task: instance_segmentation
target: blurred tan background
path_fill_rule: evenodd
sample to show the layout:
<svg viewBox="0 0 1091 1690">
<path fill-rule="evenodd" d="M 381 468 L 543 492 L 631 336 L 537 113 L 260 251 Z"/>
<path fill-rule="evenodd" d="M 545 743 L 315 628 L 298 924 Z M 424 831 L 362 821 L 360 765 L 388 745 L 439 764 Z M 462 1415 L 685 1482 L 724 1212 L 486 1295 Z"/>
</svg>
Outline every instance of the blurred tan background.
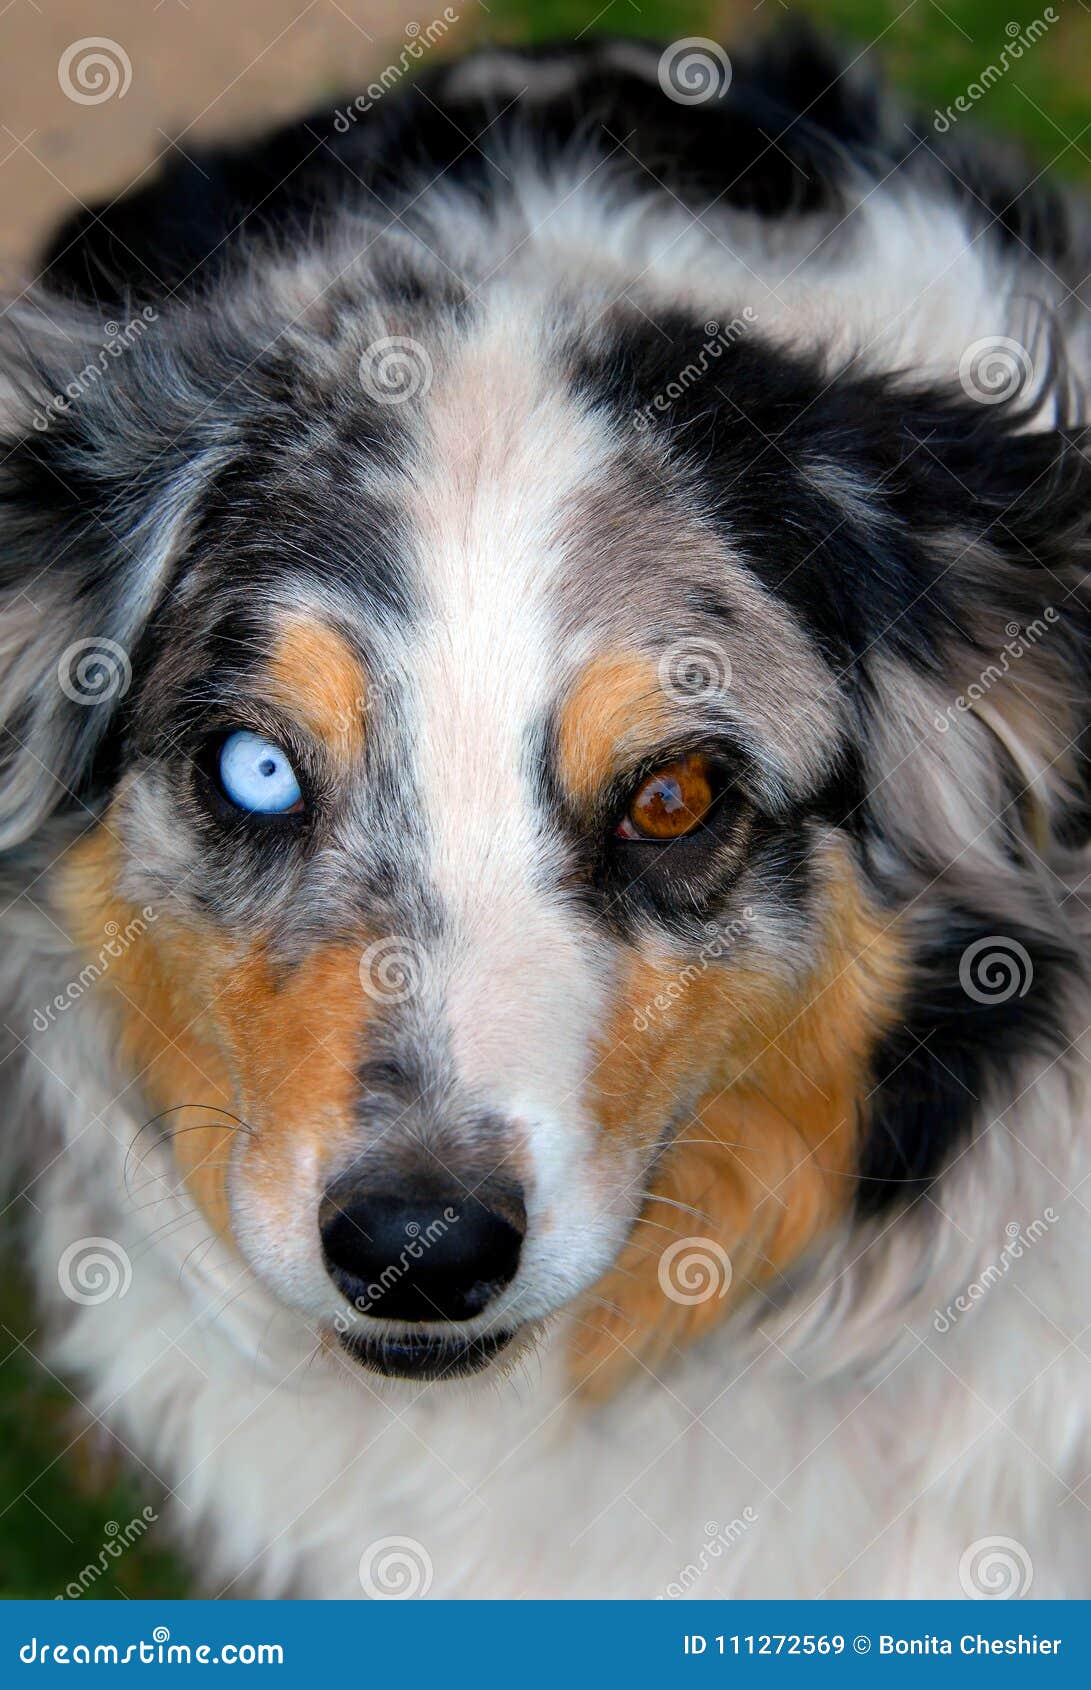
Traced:
<svg viewBox="0 0 1091 1690">
<path fill-rule="evenodd" d="M 27 261 L 42 233 L 72 208 L 124 189 L 171 141 L 184 148 L 189 137 L 208 140 L 269 122 L 363 85 L 375 71 L 394 61 L 406 44 L 405 26 L 419 21 L 424 29 L 444 11 L 434 0 L 126 0 L 0 0 L 0 284 L 24 282 Z M 63 92 L 59 70 L 66 48 L 95 37 L 121 49 L 102 48 L 97 70 L 94 48 L 72 58 L 69 84 L 98 102 L 84 104 Z M 483 9 L 474 1 L 450 7 L 461 16 L 442 44 L 447 51 Z M 114 80 L 117 91 L 99 101 Z M 132 78 L 124 89 L 126 59 Z"/>
</svg>

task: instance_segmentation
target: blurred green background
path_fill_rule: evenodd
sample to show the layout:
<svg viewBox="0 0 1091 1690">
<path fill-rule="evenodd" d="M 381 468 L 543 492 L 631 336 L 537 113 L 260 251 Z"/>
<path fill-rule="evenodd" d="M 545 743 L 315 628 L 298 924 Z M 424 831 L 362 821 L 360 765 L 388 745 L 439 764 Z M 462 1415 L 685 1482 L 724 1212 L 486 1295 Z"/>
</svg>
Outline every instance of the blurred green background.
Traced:
<svg viewBox="0 0 1091 1690">
<path fill-rule="evenodd" d="M 158 1511 L 156 1492 L 141 1488 L 105 1449 L 101 1432 L 81 1432 L 73 1398 L 32 1356 L 35 1323 L 27 1288 L 19 1279 L 15 1251 L 8 1247 L 6 1271 L 0 1274 L 0 1595 L 50 1597 L 60 1594 L 85 1566 L 105 1561 L 106 1569 L 87 1589 L 88 1597 L 111 1598 L 185 1595 L 186 1577 L 168 1553 L 161 1528 L 153 1524 L 117 1559 L 104 1550 L 147 1505 Z M 808 15 L 861 47 L 874 44 L 893 84 L 918 98 L 926 110 L 947 105 L 997 56 L 1008 38 L 1006 25 L 1026 26 L 1044 13 L 1039 0 L 888 0 L 829 0 L 807 6 L 775 0 L 712 5 L 682 0 L 611 0 L 603 6 L 581 0 L 489 0 L 489 11 L 469 7 L 450 38 L 454 48 L 482 39 L 513 41 L 601 33 L 645 35 L 668 39 L 700 34 L 730 41 Z M 1041 164 L 1066 176 L 1091 180 L 1091 11 L 1078 0 L 1052 0 L 1059 20 L 962 122 L 975 128 L 1018 136 L 1035 151 Z M 375 32 L 375 7 L 357 8 Z M 428 0 L 418 12 L 423 23 L 434 14 Z M 253 48 L 240 42 L 240 70 Z"/>
<path fill-rule="evenodd" d="M 1006 25 L 1025 26 L 1042 17 L 1047 0 L 880 0 L 764 0 L 706 4 L 677 0 L 611 0 L 601 7 L 583 0 L 489 0 L 491 32 L 511 40 L 544 40 L 586 32 L 671 38 L 700 33 L 726 43 L 806 17 L 859 47 L 873 47 L 893 85 L 917 98 L 926 111 L 947 106 L 999 53 L 1008 40 Z M 961 122 L 1019 137 L 1039 155 L 1040 161 L 1071 177 L 1091 179 L 1091 9 L 1081 0 L 1056 0 L 1051 9 L 1058 20 Z"/>
</svg>

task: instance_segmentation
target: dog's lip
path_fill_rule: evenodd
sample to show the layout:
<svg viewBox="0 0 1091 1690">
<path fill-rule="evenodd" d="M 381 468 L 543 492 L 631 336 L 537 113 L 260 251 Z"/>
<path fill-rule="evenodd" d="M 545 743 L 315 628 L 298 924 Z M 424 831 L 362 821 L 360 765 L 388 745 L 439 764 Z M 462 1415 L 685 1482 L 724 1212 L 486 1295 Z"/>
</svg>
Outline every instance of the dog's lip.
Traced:
<svg viewBox="0 0 1091 1690">
<path fill-rule="evenodd" d="M 513 1331 L 495 1332 L 473 1337 L 453 1331 L 449 1334 L 401 1332 L 396 1334 L 358 1330 L 339 1334 L 342 1348 L 357 1362 L 382 1376 L 415 1380 L 438 1380 L 462 1377 L 485 1368 L 508 1344 L 514 1336 Z"/>
</svg>

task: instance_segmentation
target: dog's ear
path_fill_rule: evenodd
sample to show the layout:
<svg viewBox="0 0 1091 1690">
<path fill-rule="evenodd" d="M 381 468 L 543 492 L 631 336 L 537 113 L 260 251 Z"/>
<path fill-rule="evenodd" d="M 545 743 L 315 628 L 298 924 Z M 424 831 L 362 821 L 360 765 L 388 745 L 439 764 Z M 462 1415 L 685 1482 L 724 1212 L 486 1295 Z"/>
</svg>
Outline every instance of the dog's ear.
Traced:
<svg viewBox="0 0 1091 1690">
<path fill-rule="evenodd" d="M 905 451 L 896 498 L 927 552 L 934 646 L 878 670 L 867 730 L 869 809 L 887 900 L 897 908 L 910 979 L 895 1024 L 873 1050 L 860 1164 L 859 1206 L 870 1212 L 914 1196 L 936 1176 L 979 1121 L 983 1102 L 1057 1062 L 1079 1026 L 1073 995 L 1085 968 L 1078 902 L 1091 826 L 1091 631 L 1086 580 L 1091 557 L 1091 440 L 1080 428 L 1060 426 L 1044 407 L 1064 408 L 1046 392 L 1031 406 L 989 407 L 961 397 L 907 409 Z"/>
<path fill-rule="evenodd" d="M 902 630 L 923 629 L 913 657 L 887 664 L 879 651 L 868 659 L 872 678 L 869 738 L 875 758 L 872 801 L 899 833 L 917 816 L 931 852 L 952 858 L 972 844 L 966 832 L 1008 833 L 1044 856 L 1088 839 L 1091 816 L 1088 728 L 1091 723 L 1091 620 L 1086 575 L 1091 562 L 1091 432 L 1055 421 L 1068 410 L 1059 376 L 1026 401 L 992 406 L 958 395 L 906 396 L 898 461 L 889 468 L 885 497 L 925 562 L 917 578 L 926 584 L 906 607 Z M 907 786 L 921 801 L 903 801 Z"/>
<path fill-rule="evenodd" d="M 122 323 L 45 297 L 8 313 L 0 344 L 0 850 L 26 840 L 52 811 L 94 803 L 97 764 L 126 700 L 140 639 L 169 582 L 202 458 L 191 437 L 196 395 L 187 407 L 179 362 L 158 340 L 156 311 L 147 306 Z"/>
</svg>

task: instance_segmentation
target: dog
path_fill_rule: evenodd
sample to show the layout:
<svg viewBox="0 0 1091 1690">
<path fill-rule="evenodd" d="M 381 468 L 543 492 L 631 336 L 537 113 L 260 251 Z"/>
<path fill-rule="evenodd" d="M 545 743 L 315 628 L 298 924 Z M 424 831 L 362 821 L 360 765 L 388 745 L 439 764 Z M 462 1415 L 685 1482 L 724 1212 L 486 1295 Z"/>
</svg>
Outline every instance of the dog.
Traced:
<svg viewBox="0 0 1091 1690">
<path fill-rule="evenodd" d="M 275 1597 L 1087 1597 L 1088 1349 L 1088 619 L 1091 222 L 1077 193 L 1049 187 L 1017 154 L 908 114 L 862 63 L 817 37 L 790 33 L 730 56 L 708 41 L 483 50 L 248 143 L 173 157 L 127 196 L 67 223 L 4 318 L 0 714 L 6 1164 L 53 1367 L 155 1486 L 204 1592 Z"/>
</svg>

